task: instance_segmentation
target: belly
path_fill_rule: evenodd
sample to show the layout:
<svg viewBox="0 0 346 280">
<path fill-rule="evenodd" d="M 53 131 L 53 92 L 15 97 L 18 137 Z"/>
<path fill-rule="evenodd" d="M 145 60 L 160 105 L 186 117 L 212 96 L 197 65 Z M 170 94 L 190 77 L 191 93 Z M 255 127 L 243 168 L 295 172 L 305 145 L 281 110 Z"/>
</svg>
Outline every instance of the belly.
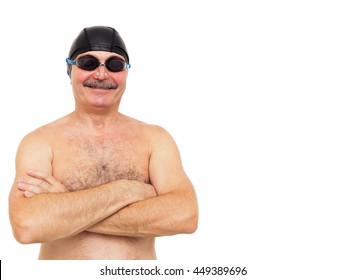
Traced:
<svg viewBox="0 0 346 280">
<path fill-rule="evenodd" d="M 89 259 L 100 260 L 151 260 L 156 259 L 155 246 L 155 239 L 151 237 L 145 238 L 114 236 L 85 232 L 83 232 L 75 236 L 67 239 L 63 239 L 47 243 L 42 244 L 40 252 L 39 259 L 53 260 L 55 259 L 66 260 L 70 259 L 79 260 L 85 260 Z"/>
</svg>

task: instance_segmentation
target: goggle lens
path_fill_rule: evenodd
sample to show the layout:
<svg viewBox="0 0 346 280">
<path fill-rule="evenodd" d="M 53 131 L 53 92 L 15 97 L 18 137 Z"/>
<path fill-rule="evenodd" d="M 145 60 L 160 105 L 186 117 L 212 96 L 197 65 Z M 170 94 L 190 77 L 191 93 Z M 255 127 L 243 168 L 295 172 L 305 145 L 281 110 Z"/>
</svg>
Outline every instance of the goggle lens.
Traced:
<svg viewBox="0 0 346 280">
<path fill-rule="evenodd" d="M 73 64 L 82 69 L 87 71 L 91 71 L 102 65 L 106 67 L 109 71 L 114 72 L 119 72 L 124 70 L 130 68 L 130 64 L 128 64 L 124 61 L 116 57 L 111 57 L 106 60 L 105 63 L 101 63 L 96 57 L 88 55 L 84 56 L 83 56 L 76 60 L 71 60 L 67 59 L 66 61 L 71 64 Z"/>
<path fill-rule="evenodd" d="M 97 68 L 99 65 L 100 64 L 97 58 L 90 56 L 85 56 L 76 60 L 76 65 L 80 68 L 84 70 L 91 71 Z"/>
<path fill-rule="evenodd" d="M 116 72 L 124 70 L 126 67 L 126 63 L 123 61 L 119 59 L 113 58 L 109 58 L 105 63 L 106 66 L 109 71 Z"/>
</svg>

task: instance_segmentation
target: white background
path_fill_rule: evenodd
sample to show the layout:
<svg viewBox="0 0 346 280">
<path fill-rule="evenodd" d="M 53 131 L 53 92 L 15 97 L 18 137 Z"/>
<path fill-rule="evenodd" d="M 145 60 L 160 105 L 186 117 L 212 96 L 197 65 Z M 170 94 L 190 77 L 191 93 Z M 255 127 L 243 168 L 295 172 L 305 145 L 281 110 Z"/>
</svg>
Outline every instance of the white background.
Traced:
<svg viewBox="0 0 346 280">
<path fill-rule="evenodd" d="M 180 149 L 185 169 L 195 186 L 199 200 L 200 212 L 199 230 L 194 234 L 159 238 L 157 242 L 157 254 L 163 265 L 175 267 L 178 263 L 192 266 L 211 265 L 247 266 L 249 274 L 245 279 L 345 279 L 345 199 L 346 135 L 345 131 L 346 23 L 346 8 L 342 1 L 268 1 L 160 1 L 156 0 L 136 1 L 33 1 L 3 1 L 0 8 L 1 56 L 0 119 L 1 123 L 0 198 L 0 255 L 7 278 L 26 276 L 32 279 L 38 266 L 52 279 L 57 274 L 34 261 L 37 257 L 38 245 L 19 245 L 13 238 L 8 218 L 8 194 L 14 178 L 14 160 L 17 147 L 22 137 L 30 131 L 73 111 L 74 104 L 66 69 L 65 59 L 72 41 L 84 27 L 95 25 L 110 25 L 119 31 L 127 46 L 132 66 L 129 74 L 128 85 L 121 107 L 122 112 L 138 119 L 163 126 L 173 135 Z M 96 279 L 92 272 L 84 275 L 69 269 L 70 274 L 83 275 L 84 279 Z M 76 268 L 86 266 L 78 262 Z"/>
</svg>

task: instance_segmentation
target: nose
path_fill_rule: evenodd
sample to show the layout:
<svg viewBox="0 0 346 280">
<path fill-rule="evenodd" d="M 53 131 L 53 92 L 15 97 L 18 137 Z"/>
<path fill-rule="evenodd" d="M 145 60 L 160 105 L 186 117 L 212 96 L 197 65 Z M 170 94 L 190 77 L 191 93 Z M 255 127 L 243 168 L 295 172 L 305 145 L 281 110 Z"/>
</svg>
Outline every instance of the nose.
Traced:
<svg viewBox="0 0 346 280">
<path fill-rule="evenodd" d="M 107 79 L 109 76 L 106 68 L 104 64 L 105 63 L 101 63 L 99 67 L 97 67 L 95 72 L 94 73 L 95 78 L 101 80 Z"/>
</svg>

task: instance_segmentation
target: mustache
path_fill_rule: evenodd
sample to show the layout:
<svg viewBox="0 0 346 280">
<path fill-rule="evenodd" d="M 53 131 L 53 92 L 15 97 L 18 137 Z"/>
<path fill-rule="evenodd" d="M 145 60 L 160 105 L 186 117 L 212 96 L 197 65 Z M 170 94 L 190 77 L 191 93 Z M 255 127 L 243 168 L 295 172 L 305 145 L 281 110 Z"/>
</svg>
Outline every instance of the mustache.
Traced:
<svg viewBox="0 0 346 280">
<path fill-rule="evenodd" d="M 94 80 L 92 81 L 88 80 L 83 83 L 83 86 L 92 88 L 109 89 L 116 89 L 118 88 L 118 84 L 116 83 L 112 83 L 104 81 L 100 81 Z"/>
</svg>

